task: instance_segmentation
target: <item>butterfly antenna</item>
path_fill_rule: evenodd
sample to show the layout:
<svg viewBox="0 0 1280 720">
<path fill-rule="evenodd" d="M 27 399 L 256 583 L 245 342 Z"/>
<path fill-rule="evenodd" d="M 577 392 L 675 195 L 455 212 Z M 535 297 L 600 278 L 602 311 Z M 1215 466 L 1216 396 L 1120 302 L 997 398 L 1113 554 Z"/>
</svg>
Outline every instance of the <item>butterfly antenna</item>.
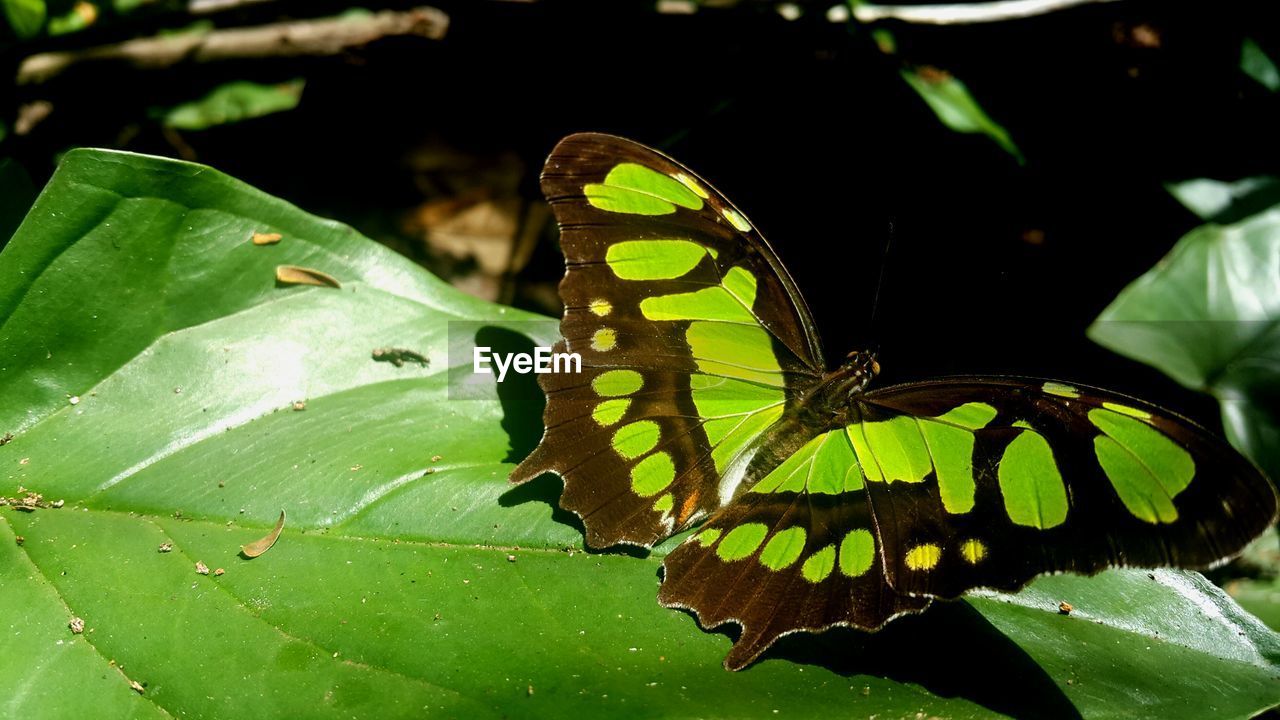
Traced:
<svg viewBox="0 0 1280 720">
<path fill-rule="evenodd" d="M 895 225 L 891 217 L 888 227 L 888 234 L 882 254 L 873 301 L 870 320 L 871 335 L 872 339 L 870 350 L 873 357 L 878 357 L 880 348 L 878 325 L 879 313 L 879 302 L 889 263 L 889 257 L 895 235 Z"/>
</svg>

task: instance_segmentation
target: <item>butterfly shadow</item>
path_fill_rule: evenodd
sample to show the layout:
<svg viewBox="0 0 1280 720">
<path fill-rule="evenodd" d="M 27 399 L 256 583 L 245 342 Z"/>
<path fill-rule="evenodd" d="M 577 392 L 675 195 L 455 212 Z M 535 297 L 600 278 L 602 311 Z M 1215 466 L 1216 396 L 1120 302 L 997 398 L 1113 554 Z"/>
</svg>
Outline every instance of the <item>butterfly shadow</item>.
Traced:
<svg viewBox="0 0 1280 720">
<path fill-rule="evenodd" d="M 508 436 L 510 447 L 504 461 L 513 463 L 522 460 L 537 446 L 543 432 L 542 417 L 546 402 L 545 396 L 534 374 L 509 372 L 500 383 L 496 381 L 497 375 L 493 376 L 497 397 L 502 408 L 501 427 Z M 483 325 L 475 330 L 474 347 L 489 347 L 494 354 L 534 354 L 535 342 L 525 334 L 509 328 L 493 325 Z"/>
<path fill-rule="evenodd" d="M 873 634 L 839 626 L 818 634 L 798 633 L 782 637 L 757 660 L 778 659 L 821 667 L 847 677 L 864 675 L 920 685 L 937 696 L 963 698 L 1006 716 L 1042 720 L 1079 720 L 1083 716 L 1041 666 L 969 604 L 958 602 L 937 602 L 924 614 L 900 618 Z M 727 625 L 714 630 L 736 641 L 739 633 L 736 625 Z"/>
</svg>

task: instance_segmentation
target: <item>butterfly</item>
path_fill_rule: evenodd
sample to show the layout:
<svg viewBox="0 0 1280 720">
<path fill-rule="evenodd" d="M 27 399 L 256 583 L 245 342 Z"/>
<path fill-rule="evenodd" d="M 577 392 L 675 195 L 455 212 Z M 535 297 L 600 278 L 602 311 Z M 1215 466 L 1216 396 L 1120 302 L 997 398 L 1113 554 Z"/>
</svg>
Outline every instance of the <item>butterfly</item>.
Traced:
<svg viewBox="0 0 1280 720">
<path fill-rule="evenodd" d="M 560 227 L 567 271 L 559 289 L 565 308 L 555 352 L 577 352 L 582 372 L 539 375 L 547 399 L 542 442 L 510 475 L 517 484 L 551 472 L 564 480 L 560 505 L 581 517 L 589 546 L 650 546 L 684 530 L 701 526 L 664 559 L 659 603 L 693 612 L 705 629 L 733 622 L 742 629 L 724 663 L 729 670 L 746 667 L 783 634 L 847 626 L 869 631 L 975 588 L 1015 591 L 1037 575 L 1062 571 L 1089 574 L 1114 566 L 1206 568 L 1226 560 L 1275 521 L 1277 492 L 1266 477 L 1231 447 L 1189 421 L 1151 404 L 1100 389 L 1054 381 L 998 376 L 950 377 L 872 389 L 880 365 L 872 354 L 857 351 L 828 371 L 814 321 L 792 278 L 749 219 L 696 174 L 655 150 L 619 137 L 592 133 L 568 136 L 550 154 L 540 181 Z"/>
</svg>

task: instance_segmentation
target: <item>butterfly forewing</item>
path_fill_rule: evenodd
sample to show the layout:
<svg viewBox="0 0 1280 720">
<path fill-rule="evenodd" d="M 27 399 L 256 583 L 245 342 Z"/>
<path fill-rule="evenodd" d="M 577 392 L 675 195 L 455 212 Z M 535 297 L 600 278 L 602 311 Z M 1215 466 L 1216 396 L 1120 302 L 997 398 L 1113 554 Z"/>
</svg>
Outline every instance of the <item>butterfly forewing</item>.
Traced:
<svg viewBox="0 0 1280 720">
<path fill-rule="evenodd" d="M 561 504 L 583 517 L 589 543 L 600 547 L 621 542 L 650 545 L 701 519 L 733 492 L 722 482 L 735 457 L 781 415 L 783 408 L 821 376 L 821 352 L 809 313 L 782 266 L 748 220 L 698 176 L 662 155 L 624 139 L 587 133 L 564 139 L 550 156 L 541 181 L 560 227 L 567 272 L 560 289 L 565 306 L 562 349 L 582 355 L 583 373 L 540 376 L 548 396 L 543 443 L 512 474 L 518 482 L 552 470 L 566 482 Z"/>
</svg>

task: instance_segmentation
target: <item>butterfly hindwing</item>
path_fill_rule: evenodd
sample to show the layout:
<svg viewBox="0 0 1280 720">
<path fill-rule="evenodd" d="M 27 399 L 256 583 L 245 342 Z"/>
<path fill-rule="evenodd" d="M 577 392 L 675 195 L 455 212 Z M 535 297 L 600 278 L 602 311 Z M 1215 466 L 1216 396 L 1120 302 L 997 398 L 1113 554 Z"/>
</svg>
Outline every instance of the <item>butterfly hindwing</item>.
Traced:
<svg viewBox="0 0 1280 720">
<path fill-rule="evenodd" d="M 784 405 L 821 377 L 821 352 L 809 313 L 785 270 L 748 220 L 702 179 L 665 156 L 635 143 L 607 135 L 580 134 L 562 140 L 548 160 L 541 183 L 560 227 L 567 272 L 559 290 L 565 303 L 560 350 L 580 354 L 583 372 L 540 375 L 548 399 L 543 442 L 511 475 L 517 483 L 549 471 L 559 474 L 566 484 L 560 505 L 582 516 L 590 545 L 601 547 L 623 542 L 649 546 L 706 516 L 722 503 L 724 477 L 735 456 L 782 414 Z"/>
<path fill-rule="evenodd" d="M 886 579 L 898 592 L 953 598 L 976 586 L 1015 590 L 1040 573 L 1067 571 L 1090 574 L 1112 566 L 1205 568 L 1235 554 L 1276 518 L 1276 493 L 1270 483 L 1238 453 L 1193 424 L 1147 403 L 1092 388 L 1010 378 L 956 378 L 886 388 L 868 393 L 859 404 L 863 420 L 846 427 L 860 462 L 883 549 Z"/>
<path fill-rule="evenodd" d="M 900 594 L 885 582 L 878 540 L 865 491 L 847 435 L 838 429 L 815 437 L 746 492 L 711 517 L 704 527 L 674 550 L 664 561 L 664 577 L 658 598 L 664 606 L 692 610 L 704 627 L 711 628 L 731 622 L 741 626 L 741 633 L 724 663 L 729 669 L 738 669 L 750 663 L 780 636 L 797 631 L 818 631 L 839 625 L 873 631 L 899 615 L 923 611 L 931 599 Z"/>
</svg>

